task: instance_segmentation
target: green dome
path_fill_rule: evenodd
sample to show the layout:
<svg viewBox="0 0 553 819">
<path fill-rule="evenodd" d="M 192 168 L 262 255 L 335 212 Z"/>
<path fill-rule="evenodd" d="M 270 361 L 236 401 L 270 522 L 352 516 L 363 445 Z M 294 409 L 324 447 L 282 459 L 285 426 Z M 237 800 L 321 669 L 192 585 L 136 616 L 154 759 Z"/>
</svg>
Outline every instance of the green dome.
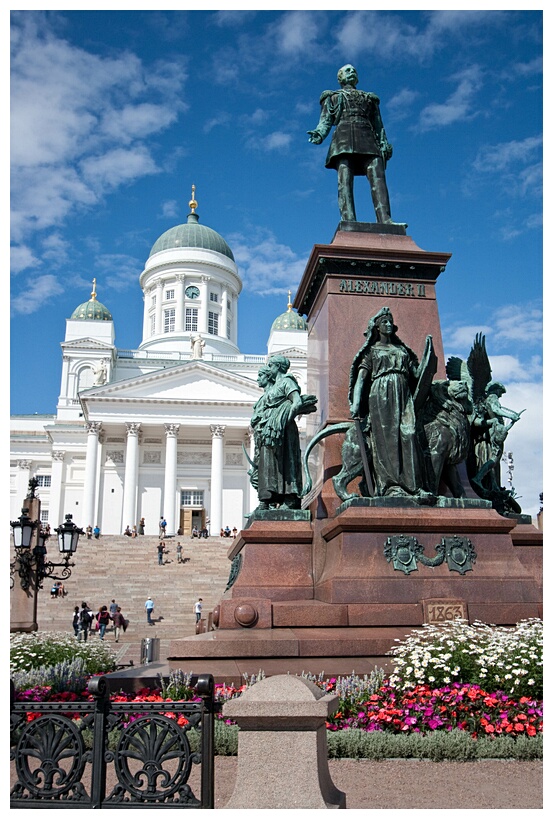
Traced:
<svg viewBox="0 0 553 819">
<path fill-rule="evenodd" d="M 90 300 L 78 306 L 71 315 L 71 319 L 91 320 L 108 321 L 112 321 L 112 315 L 106 307 L 95 299 L 90 299 Z"/>
<path fill-rule="evenodd" d="M 110 311 L 104 305 L 97 301 L 96 288 L 96 280 L 94 277 L 93 282 L 93 287 L 91 297 L 87 302 L 83 303 L 76 308 L 71 315 L 71 319 L 109 321 L 113 320 Z"/>
<path fill-rule="evenodd" d="M 173 227 L 168 230 L 159 237 L 151 249 L 150 256 L 161 251 L 176 248 L 196 248 L 210 250 L 218 252 L 234 261 L 234 256 L 229 246 L 220 234 L 208 227 L 198 224 L 198 214 L 192 212 L 188 217 L 187 223 Z"/>
<path fill-rule="evenodd" d="M 286 312 L 278 316 L 274 321 L 271 328 L 271 332 L 278 330 L 294 330 L 307 331 L 308 327 L 307 322 L 302 316 L 297 313 L 293 312 L 290 306 Z"/>
</svg>

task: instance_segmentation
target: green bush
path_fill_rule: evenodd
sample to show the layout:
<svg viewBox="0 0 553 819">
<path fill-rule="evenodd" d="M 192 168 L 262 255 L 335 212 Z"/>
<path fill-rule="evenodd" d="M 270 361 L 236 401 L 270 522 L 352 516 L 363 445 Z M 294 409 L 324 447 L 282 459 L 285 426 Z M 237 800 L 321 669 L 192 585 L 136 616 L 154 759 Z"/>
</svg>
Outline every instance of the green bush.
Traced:
<svg viewBox="0 0 553 819">
<path fill-rule="evenodd" d="M 370 759 L 375 761 L 394 758 L 428 759 L 432 761 L 472 761 L 480 759 L 509 759 L 530 760 L 543 759 L 543 739 L 541 735 L 533 738 L 521 737 L 514 739 L 508 737 L 484 738 L 472 739 L 468 733 L 457 729 L 450 732 L 436 732 L 426 735 L 397 735 L 378 732 L 367 732 L 360 729 L 348 729 L 336 732 L 327 730 L 328 758 Z"/>
</svg>

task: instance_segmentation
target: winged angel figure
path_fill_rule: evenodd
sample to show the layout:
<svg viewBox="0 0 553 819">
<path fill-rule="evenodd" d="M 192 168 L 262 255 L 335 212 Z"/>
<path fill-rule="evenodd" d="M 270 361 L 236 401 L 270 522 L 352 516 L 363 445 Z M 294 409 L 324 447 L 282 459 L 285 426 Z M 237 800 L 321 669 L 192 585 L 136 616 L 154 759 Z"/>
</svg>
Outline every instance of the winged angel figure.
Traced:
<svg viewBox="0 0 553 819">
<path fill-rule="evenodd" d="M 501 405 L 500 398 L 506 391 L 505 385 L 492 379 L 492 372 L 485 344 L 485 336 L 479 332 L 476 337 L 466 362 L 458 357 L 449 357 L 446 366 L 447 377 L 451 381 L 465 381 L 468 385 L 473 407 L 470 447 L 466 463 L 468 477 L 473 490 L 482 498 L 491 501 L 494 507 L 502 514 L 511 513 L 520 514 L 521 510 L 510 491 L 500 485 L 500 461 L 503 453 L 505 440 L 509 431 L 515 422 L 519 420 L 523 411 L 518 413 Z"/>
</svg>

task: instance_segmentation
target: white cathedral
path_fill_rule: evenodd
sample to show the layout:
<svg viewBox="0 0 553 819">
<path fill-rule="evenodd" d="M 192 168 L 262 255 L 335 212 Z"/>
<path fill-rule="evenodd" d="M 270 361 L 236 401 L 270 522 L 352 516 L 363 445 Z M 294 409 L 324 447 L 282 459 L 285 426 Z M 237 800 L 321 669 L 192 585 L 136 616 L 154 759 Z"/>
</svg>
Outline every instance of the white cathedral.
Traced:
<svg viewBox="0 0 553 819">
<path fill-rule="evenodd" d="M 67 322 L 62 349 L 61 387 L 55 415 L 16 415 L 11 417 L 11 519 L 18 518 L 31 478 L 37 478 L 42 522 L 56 528 L 68 513 L 81 528 L 99 526 L 102 534 L 119 534 L 145 520 L 145 534 L 157 534 L 160 518 L 165 517 L 168 535 L 204 528 L 216 536 L 225 526 L 240 529 L 259 501 L 248 477 L 248 456 L 253 457 L 253 441 L 249 424 L 253 405 L 262 393 L 256 382 L 258 370 L 271 354 L 285 354 L 303 393 L 306 389 L 307 323 L 290 307 L 272 323 L 265 355 L 244 355 L 238 348 L 238 304 L 242 283 L 230 246 L 215 230 L 200 224 L 194 199 L 186 223 L 168 229 L 155 242 L 139 279 L 144 301 L 142 340 L 137 349 L 118 349 L 115 345 L 115 326 L 108 308 L 98 301 L 94 279 L 91 298 L 76 308 Z M 305 416 L 298 419 L 302 448 L 305 444 Z"/>
</svg>

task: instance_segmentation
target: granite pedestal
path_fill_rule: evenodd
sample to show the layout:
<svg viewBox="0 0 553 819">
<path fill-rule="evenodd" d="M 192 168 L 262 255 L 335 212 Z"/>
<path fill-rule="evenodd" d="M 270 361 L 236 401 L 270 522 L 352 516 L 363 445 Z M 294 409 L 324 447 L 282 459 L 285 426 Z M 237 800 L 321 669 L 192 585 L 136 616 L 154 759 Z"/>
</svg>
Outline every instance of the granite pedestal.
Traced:
<svg viewBox="0 0 553 819">
<path fill-rule="evenodd" d="M 215 630 L 171 643 L 169 658 L 174 665 L 186 660 L 219 675 L 232 675 L 248 666 L 248 673 L 323 672 L 328 674 L 367 673 L 374 667 L 390 665 L 386 655 L 392 645 L 420 625 L 458 617 L 509 626 L 524 618 L 541 616 L 541 559 L 542 535 L 529 521 L 504 518 L 472 492 L 461 464 L 461 477 L 468 499 L 439 498 L 434 506 L 420 506 L 408 499 L 360 499 L 343 505 L 334 490 L 331 478 L 340 471 L 343 435 L 335 434 L 323 440 L 313 451 L 309 464 L 314 486 L 303 503 L 309 520 L 253 520 L 234 542 L 228 557 L 241 563 L 238 574 L 211 617 Z M 330 245 L 314 245 L 293 305 L 308 318 L 309 327 L 307 392 L 318 396 L 317 412 L 307 416 L 307 440 L 329 425 L 349 420 L 348 390 L 351 362 L 362 344 L 369 319 L 385 305 L 391 309 L 401 339 L 421 358 L 427 334 L 432 336 L 438 363 L 436 378 L 445 378 L 445 365 L 435 282 L 444 271 L 451 254 L 421 250 L 400 226 L 341 224 Z M 356 482 L 351 482 L 348 491 L 356 492 Z"/>
</svg>

